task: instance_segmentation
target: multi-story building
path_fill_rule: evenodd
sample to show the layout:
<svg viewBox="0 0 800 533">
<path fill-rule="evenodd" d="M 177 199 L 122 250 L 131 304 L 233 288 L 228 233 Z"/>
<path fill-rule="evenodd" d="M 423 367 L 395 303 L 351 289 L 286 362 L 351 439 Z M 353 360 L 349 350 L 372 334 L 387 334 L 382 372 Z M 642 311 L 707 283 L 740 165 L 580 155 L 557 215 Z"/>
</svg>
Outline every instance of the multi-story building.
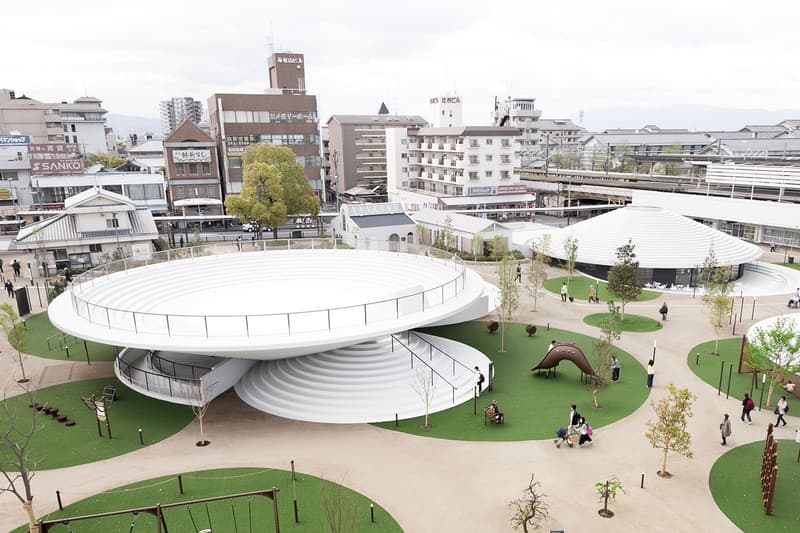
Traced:
<svg viewBox="0 0 800 533">
<path fill-rule="evenodd" d="M 189 97 L 174 97 L 159 103 L 161 126 L 163 135 L 168 136 L 185 120 L 189 120 L 196 124 L 202 123 L 203 107 L 202 102 Z"/>
<path fill-rule="evenodd" d="M 312 188 L 319 194 L 322 189 L 320 174 L 321 165 L 316 96 L 306 94 L 304 76 L 304 54 L 286 53 L 275 53 L 269 57 L 271 89 L 262 94 L 214 94 L 208 100 L 208 105 L 211 136 L 216 140 L 221 164 L 224 195 L 241 193 L 243 176 L 242 155 L 250 144 L 264 142 L 288 147 L 295 153 L 296 161 L 304 167 L 305 174 Z"/>
<path fill-rule="evenodd" d="M 63 174 L 35 175 L 31 177 L 31 184 L 33 188 L 33 208 L 38 209 L 63 209 L 65 200 L 70 197 L 92 188 L 97 187 L 125 196 L 131 199 L 137 207 L 145 207 L 154 213 L 158 213 L 167 211 L 164 188 L 164 176 L 159 173 L 106 171 L 95 173 L 85 173 L 77 175 Z"/>
<path fill-rule="evenodd" d="M 461 210 L 484 209 L 491 218 L 502 217 L 501 211 L 533 207 L 535 196 L 527 192 L 526 185 L 521 183 L 514 173 L 514 168 L 520 166 L 516 140 L 522 135 L 519 129 L 507 127 L 477 126 L 464 126 L 453 128 L 393 128 L 386 131 L 388 190 L 390 201 L 400 201 L 411 211 L 429 208 Z M 493 213 L 487 210 L 498 209 Z"/>
<path fill-rule="evenodd" d="M 372 115 L 333 115 L 327 122 L 329 138 L 329 150 L 331 163 L 332 187 L 337 196 L 348 194 L 348 190 L 358 187 L 374 192 L 371 199 L 383 202 L 386 198 L 387 169 L 386 136 L 388 131 L 395 129 L 419 128 L 426 124 L 425 118 L 415 115 L 391 115 L 387 113 Z"/>
<path fill-rule="evenodd" d="M 435 128 L 444 127 L 458 127 L 463 126 L 462 97 L 453 95 L 445 95 L 432 97 L 429 102 L 431 107 L 431 119 L 430 126 Z"/>
<path fill-rule="evenodd" d="M 536 161 L 544 158 L 539 145 L 540 137 L 538 122 L 543 112 L 535 108 L 535 98 L 509 98 L 501 103 L 496 97 L 492 117 L 492 125 L 500 127 L 512 127 L 521 130 L 521 135 L 516 138 L 515 154 L 520 160 L 520 166 L 530 166 Z"/>
<path fill-rule="evenodd" d="M 109 150 L 106 129 L 106 110 L 102 108 L 102 101 L 94 97 L 79 97 L 71 103 L 63 102 L 56 104 L 55 108 L 61 117 L 63 129 L 63 142 L 68 143 L 73 143 L 80 145 L 80 154 L 85 155 L 91 153 L 105 153 Z"/>
<path fill-rule="evenodd" d="M 29 136 L 33 143 L 63 142 L 64 135 L 61 117 L 53 104 L 42 102 L 23 95 L 18 97 L 13 90 L 5 89 L 0 89 L 0 133 L 17 133 Z"/>
<path fill-rule="evenodd" d="M 580 151 L 581 147 L 581 129 L 569 119 L 540 119 L 538 122 L 541 148 L 550 154 L 557 153 L 570 153 Z"/>
<path fill-rule="evenodd" d="M 222 215 L 222 192 L 216 148 L 216 142 L 191 121 L 186 119 L 164 142 L 168 199 L 170 210 L 184 214 L 211 215 Z"/>
<path fill-rule="evenodd" d="M 30 189 L 30 160 L 28 154 L 28 146 L 32 139 L 26 135 L 0 135 L 0 206 L 17 205 L 28 205 L 32 203 L 32 197 Z"/>
</svg>

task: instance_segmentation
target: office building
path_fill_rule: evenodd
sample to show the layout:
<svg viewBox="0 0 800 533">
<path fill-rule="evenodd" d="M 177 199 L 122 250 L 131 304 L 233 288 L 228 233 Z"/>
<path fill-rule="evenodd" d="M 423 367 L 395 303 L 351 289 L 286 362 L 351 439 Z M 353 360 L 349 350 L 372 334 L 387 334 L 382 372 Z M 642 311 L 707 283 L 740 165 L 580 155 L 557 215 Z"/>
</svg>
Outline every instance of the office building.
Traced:
<svg viewBox="0 0 800 533">
<path fill-rule="evenodd" d="M 102 108 L 102 101 L 98 98 L 86 96 L 78 98 L 71 103 L 63 102 L 54 106 L 61 117 L 63 132 L 63 141 L 66 143 L 79 144 L 80 152 L 84 157 L 91 153 L 108 153 L 108 142 L 106 128 L 106 110 Z"/>
<path fill-rule="evenodd" d="M 17 97 L 14 90 L 0 89 L 0 132 L 5 134 L 16 133 L 29 136 L 32 143 L 63 142 L 64 134 L 61 116 L 53 104 L 42 102 L 23 95 Z"/>
<path fill-rule="evenodd" d="M 31 139 L 28 135 L 0 135 L 0 206 L 23 205 L 28 205 L 32 203 L 32 197 L 30 187 L 30 159 L 28 155 L 28 149 Z"/>
<path fill-rule="evenodd" d="M 159 103 L 159 108 L 162 132 L 164 136 L 168 136 L 185 120 L 189 120 L 196 124 L 201 124 L 203 116 L 203 105 L 201 101 L 188 97 L 174 97 Z"/>
<path fill-rule="evenodd" d="M 430 126 L 435 128 L 446 127 L 458 127 L 463 126 L 462 97 L 453 95 L 446 95 L 433 97 L 429 101 L 431 110 L 430 115 L 431 120 Z"/>
</svg>

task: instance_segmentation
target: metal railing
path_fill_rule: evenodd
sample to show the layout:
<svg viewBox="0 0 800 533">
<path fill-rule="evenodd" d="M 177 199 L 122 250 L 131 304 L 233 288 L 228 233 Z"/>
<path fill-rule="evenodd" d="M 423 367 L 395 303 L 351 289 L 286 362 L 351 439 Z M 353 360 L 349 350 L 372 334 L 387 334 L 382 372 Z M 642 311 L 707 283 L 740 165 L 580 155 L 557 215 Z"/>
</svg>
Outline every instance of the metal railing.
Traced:
<svg viewBox="0 0 800 533">
<path fill-rule="evenodd" d="M 471 373 L 473 370 L 468 367 L 446 352 L 426 339 L 422 337 L 414 331 L 409 330 L 406 332 L 407 336 L 407 343 L 410 344 L 410 338 L 412 334 L 418 339 L 428 345 L 429 349 L 429 360 L 432 360 L 433 354 L 434 349 L 451 360 L 453 364 L 453 375 L 455 375 L 455 368 L 456 364 L 457 364 Z"/>
<path fill-rule="evenodd" d="M 465 288 L 466 271 L 464 262 L 454 254 L 433 248 L 421 248 L 400 242 L 360 240 L 356 244 L 355 251 L 373 251 L 397 254 L 402 253 L 414 255 L 417 260 L 435 262 L 453 270 L 455 275 L 437 286 L 405 295 L 346 306 L 315 309 L 295 312 L 231 315 L 156 313 L 107 306 L 92 302 L 88 290 L 104 278 L 116 274 L 126 274 L 132 269 L 183 260 L 192 260 L 205 256 L 292 250 L 338 249 L 351 247 L 330 239 L 283 240 L 240 241 L 168 250 L 155 253 L 144 259 L 122 259 L 98 266 L 74 277 L 69 292 L 73 308 L 77 314 L 92 323 L 101 325 L 109 329 L 168 336 L 243 337 L 302 334 L 348 327 L 366 326 L 388 320 L 396 319 L 443 304 L 457 297 Z"/>
<path fill-rule="evenodd" d="M 199 365 L 193 365 L 181 363 L 164 358 L 157 353 L 153 353 L 149 355 L 150 362 L 150 366 L 160 371 L 165 375 L 178 378 L 184 378 L 188 379 L 188 376 L 183 376 L 178 373 L 179 370 L 191 373 L 191 379 L 199 379 L 205 374 L 213 370 L 213 367 L 207 367 Z M 171 367 L 172 371 L 170 374 L 165 368 L 169 369 Z"/>
<path fill-rule="evenodd" d="M 146 390 L 151 393 L 163 394 L 171 398 L 178 398 L 194 404 L 201 401 L 203 388 L 201 379 L 175 377 L 150 371 L 134 366 L 125 360 L 125 355 L 136 352 L 124 350 L 115 358 L 115 366 L 119 377 L 134 387 Z"/>
<path fill-rule="evenodd" d="M 450 386 L 452 391 L 452 402 L 455 403 L 455 392 L 458 387 L 457 387 L 448 380 L 432 367 L 425 362 L 418 354 L 411 349 L 409 345 L 404 342 L 394 334 L 391 335 L 392 341 L 392 351 L 394 351 L 394 342 L 397 342 L 410 353 L 411 368 L 414 368 L 414 357 L 431 370 L 431 385 L 434 381 L 434 374 Z"/>
</svg>

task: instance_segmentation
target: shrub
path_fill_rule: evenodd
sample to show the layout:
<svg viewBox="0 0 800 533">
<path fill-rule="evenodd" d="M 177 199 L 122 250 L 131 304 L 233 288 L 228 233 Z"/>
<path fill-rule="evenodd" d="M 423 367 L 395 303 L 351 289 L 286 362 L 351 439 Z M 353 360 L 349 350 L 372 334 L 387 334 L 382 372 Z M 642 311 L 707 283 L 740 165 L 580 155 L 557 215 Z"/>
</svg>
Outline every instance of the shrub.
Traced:
<svg viewBox="0 0 800 533">
<path fill-rule="evenodd" d="M 528 324 L 527 326 L 526 324 L 525 330 L 528 334 L 529 337 L 534 336 L 537 330 L 536 326 L 532 324 Z"/>
<path fill-rule="evenodd" d="M 499 324 L 497 321 L 491 320 L 487 322 L 487 327 L 488 329 L 490 334 L 491 334 L 495 333 L 498 329 L 499 328 Z"/>
</svg>

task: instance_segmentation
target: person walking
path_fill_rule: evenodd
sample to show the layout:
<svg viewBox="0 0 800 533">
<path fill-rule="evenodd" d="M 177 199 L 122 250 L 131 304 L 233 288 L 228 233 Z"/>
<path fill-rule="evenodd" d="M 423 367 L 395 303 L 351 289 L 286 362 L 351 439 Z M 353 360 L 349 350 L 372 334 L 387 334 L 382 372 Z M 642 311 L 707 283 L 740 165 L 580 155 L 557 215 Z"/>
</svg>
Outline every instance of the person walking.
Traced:
<svg viewBox="0 0 800 533">
<path fill-rule="evenodd" d="M 514 279 L 515 282 L 520 282 L 521 284 L 522 278 L 522 272 L 521 265 L 517 263 L 516 268 L 516 275 Z"/>
<path fill-rule="evenodd" d="M 15 281 L 20 274 L 20 263 L 16 260 L 18 259 L 14 259 L 12 263 L 12 268 Z"/>
<path fill-rule="evenodd" d="M 480 395 L 482 391 L 482 387 L 484 382 L 485 382 L 485 377 L 480 371 L 478 366 L 475 366 L 474 368 L 476 380 L 477 394 Z"/>
<path fill-rule="evenodd" d="M 589 286 L 588 295 L 588 299 L 589 303 L 598 303 L 595 286 L 593 284 Z"/>
<path fill-rule="evenodd" d="M 662 321 L 666 321 L 667 316 L 668 312 L 668 307 L 666 303 L 667 302 L 663 302 L 661 308 L 660 306 L 659 312 L 662 316 Z"/>
<path fill-rule="evenodd" d="M 782 396 L 778 402 L 775 411 L 774 411 L 777 416 L 775 427 L 780 427 L 782 421 L 785 427 L 788 423 L 785 421 L 784 416 L 788 410 L 788 404 L 786 398 L 786 396 Z"/>
<path fill-rule="evenodd" d="M 723 422 L 720 425 L 720 429 L 722 441 L 720 445 L 725 446 L 727 442 L 726 439 L 730 437 L 732 432 L 731 429 L 731 425 L 728 414 L 724 414 Z"/>
<path fill-rule="evenodd" d="M 582 447 L 584 443 L 588 442 L 592 442 L 591 434 L 592 434 L 590 427 L 586 422 L 585 418 L 581 417 L 578 423 L 577 429 L 579 436 L 579 447 Z"/>
<path fill-rule="evenodd" d="M 648 363 L 646 368 L 647 374 L 647 382 L 646 387 L 651 388 L 652 388 L 653 384 L 654 374 L 654 362 L 651 358 Z"/>
<path fill-rule="evenodd" d="M 621 367 L 619 362 L 615 355 L 612 355 L 611 367 L 612 371 L 612 376 L 611 378 L 613 382 L 619 382 L 620 371 Z"/>
<path fill-rule="evenodd" d="M 742 408 L 741 421 L 744 422 L 746 417 L 748 424 L 752 424 L 751 412 L 754 408 L 754 401 L 750 397 L 748 393 L 744 393 L 744 398 L 742 402 Z"/>
<path fill-rule="evenodd" d="M 0 258 L 0 273 L 4 273 L 3 268 L 3 260 L 4 259 Z"/>
<path fill-rule="evenodd" d="M 581 418 L 580 414 L 577 411 L 576 404 L 572 404 L 569 413 L 569 422 L 568 426 L 577 426 Z"/>
<path fill-rule="evenodd" d="M 568 292 L 568 288 L 566 282 L 562 282 L 562 285 L 560 291 L 562 302 L 567 302 Z"/>
<path fill-rule="evenodd" d="M 4 285 L 4 286 L 6 290 L 9 297 L 13 297 L 13 285 L 11 281 L 7 279 Z"/>
</svg>

